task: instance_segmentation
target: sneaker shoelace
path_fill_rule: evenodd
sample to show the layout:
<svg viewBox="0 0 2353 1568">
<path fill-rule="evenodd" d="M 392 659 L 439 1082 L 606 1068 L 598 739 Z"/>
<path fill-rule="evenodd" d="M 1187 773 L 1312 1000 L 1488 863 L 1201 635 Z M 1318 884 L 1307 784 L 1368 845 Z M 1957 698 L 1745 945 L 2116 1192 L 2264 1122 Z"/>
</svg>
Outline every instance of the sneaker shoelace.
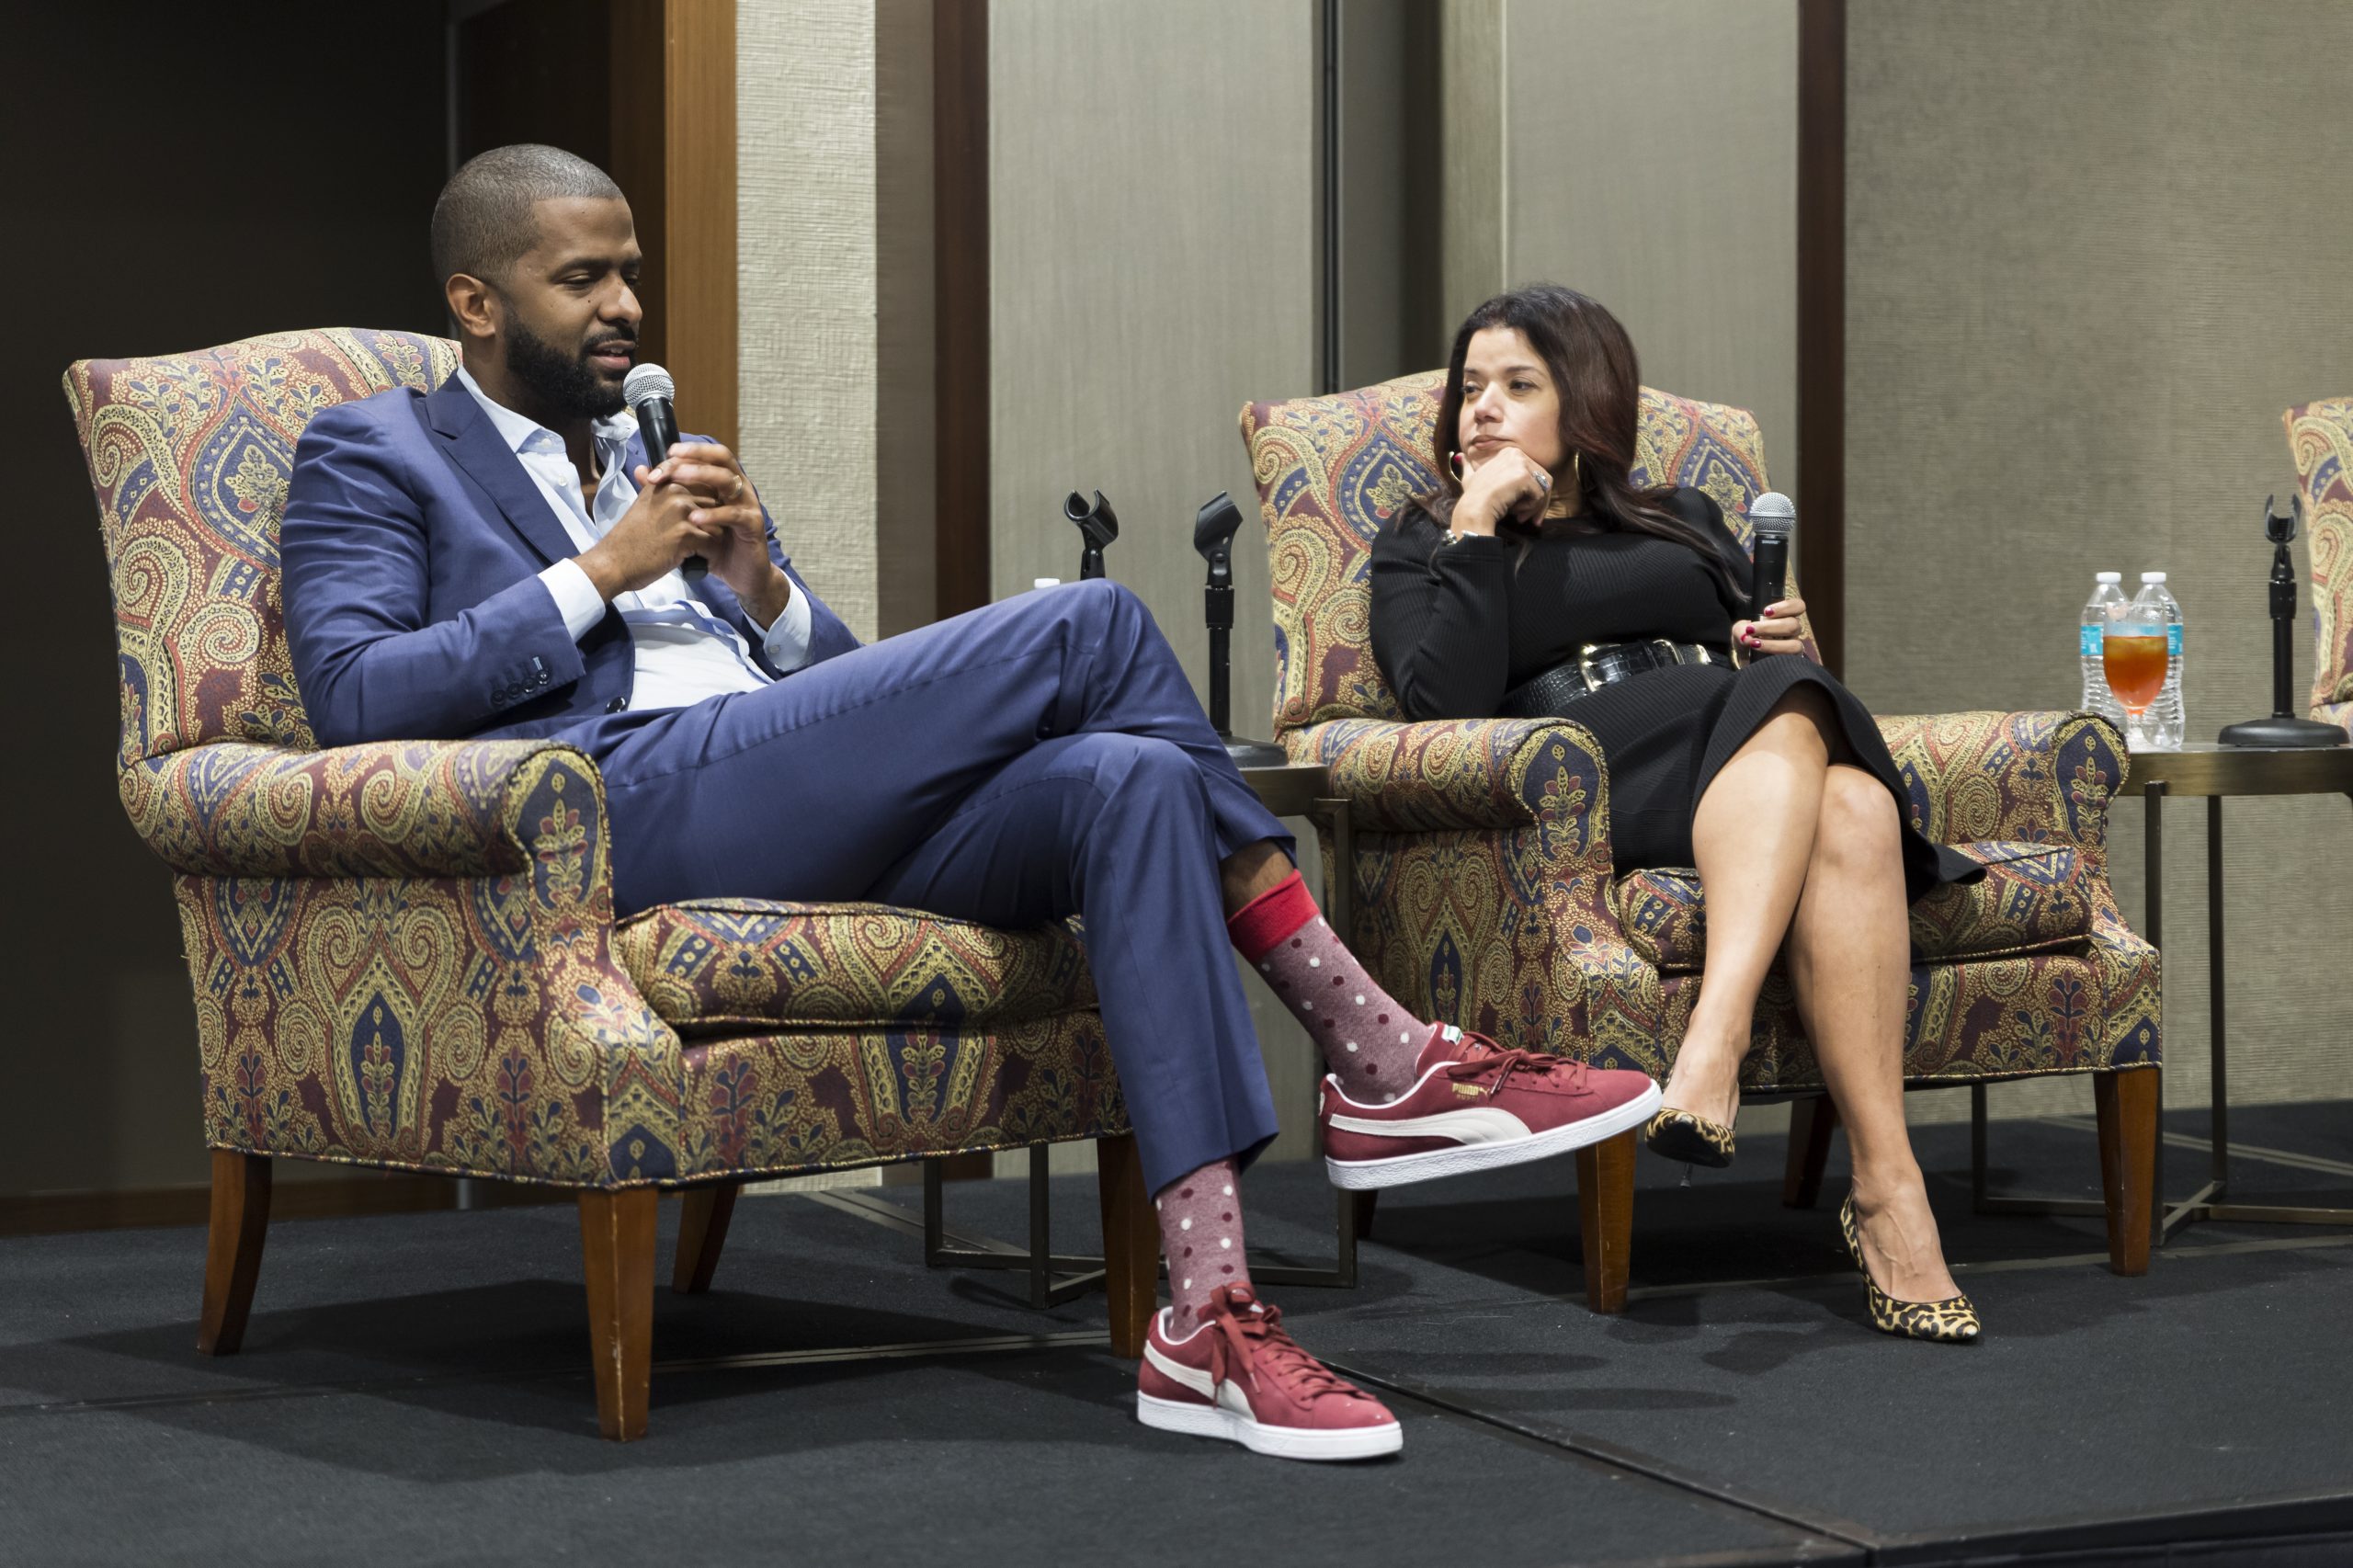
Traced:
<svg viewBox="0 0 2353 1568">
<path fill-rule="evenodd" d="M 1290 1395 L 1303 1403 L 1328 1397 L 1367 1399 L 1370 1397 L 1336 1376 L 1297 1344 L 1280 1326 L 1281 1310 L 1259 1303 L 1256 1312 L 1234 1310 L 1222 1301 L 1212 1306 L 1212 1322 L 1219 1337 L 1212 1342 L 1212 1376 L 1219 1382 L 1231 1381 L 1231 1368 L 1238 1359 L 1251 1388 L 1257 1388 L 1257 1369 L 1264 1368 Z"/>
<path fill-rule="evenodd" d="M 1586 1090 L 1588 1065 L 1582 1060 L 1503 1047 L 1491 1038 L 1465 1031 L 1461 1040 L 1475 1052 L 1458 1059 L 1447 1068 L 1448 1076 L 1457 1081 L 1470 1081 L 1492 1072 L 1496 1074 L 1486 1092 L 1491 1097 L 1500 1093 L 1514 1072 L 1526 1072 L 1540 1078 L 1555 1074 L 1574 1093 Z"/>
</svg>

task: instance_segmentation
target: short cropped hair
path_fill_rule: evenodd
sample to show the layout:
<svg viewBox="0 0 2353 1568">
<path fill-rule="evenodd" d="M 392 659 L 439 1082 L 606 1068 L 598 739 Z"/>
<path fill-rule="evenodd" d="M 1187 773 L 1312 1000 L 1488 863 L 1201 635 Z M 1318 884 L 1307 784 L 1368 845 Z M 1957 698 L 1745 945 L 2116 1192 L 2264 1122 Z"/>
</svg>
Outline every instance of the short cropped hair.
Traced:
<svg viewBox="0 0 2353 1568">
<path fill-rule="evenodd" d="M 460 273 L 484 278 L 498 278 L 538 242 L 530 210 L 537 201 L 574 198 L 621 199 L 622 191 L 604 171 L 583 158 L 550 145 L 522 143 L 491 149 L 469 160 L 447 182 L 434 206 L 430 232 L 431 260 L 439 282 Z"/>
</svg>

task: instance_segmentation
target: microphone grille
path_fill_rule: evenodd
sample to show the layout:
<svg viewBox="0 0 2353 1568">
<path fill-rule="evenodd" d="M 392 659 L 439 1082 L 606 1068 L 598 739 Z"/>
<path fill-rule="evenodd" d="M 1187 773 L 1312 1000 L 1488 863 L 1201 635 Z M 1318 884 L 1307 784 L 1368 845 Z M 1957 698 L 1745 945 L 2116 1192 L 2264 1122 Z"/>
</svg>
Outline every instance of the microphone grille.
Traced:
<svg viewBox="0 0 2353 1568">
<path fill-rule="evenodd" d="M 1787 495 L 1768 491 L 1756 495 L 1748 506 L 1747 514 L 1753 528 L 1758 532 L 1785 538 L 1793 533 L 1796 518 L 1794 505 Z"/>
<path fill-rule="evenodd" d="M 676 395 L 675 382 L 666 369 L 657 364 L 641 363 L 627 372 L 623 384 L 624 401 L 632 406 L 650 398 L 659 398 L 675 401 Z"/>
</svg>

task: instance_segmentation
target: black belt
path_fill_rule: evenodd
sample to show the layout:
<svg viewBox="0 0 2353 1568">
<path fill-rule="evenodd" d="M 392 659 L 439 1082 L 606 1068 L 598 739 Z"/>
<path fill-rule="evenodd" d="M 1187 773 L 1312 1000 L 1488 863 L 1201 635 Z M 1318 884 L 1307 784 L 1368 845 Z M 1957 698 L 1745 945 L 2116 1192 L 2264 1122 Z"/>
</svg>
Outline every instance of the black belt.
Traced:
<svg viewBox="0 0 2353 1568">
<path fill-rule="evenodd" d="M 1568 704 L 1603 687 L 1651 670 L 1680 664 L 1731 665 L 1733 662 L 1699 644 L 1656 640 L 1584 645 L 1574 659 L 1565 661 L 1536 676 L 1505 694 L 1500 716 L 1518 718 L 1540 718 L 1556 714 Z"/>
</svg>

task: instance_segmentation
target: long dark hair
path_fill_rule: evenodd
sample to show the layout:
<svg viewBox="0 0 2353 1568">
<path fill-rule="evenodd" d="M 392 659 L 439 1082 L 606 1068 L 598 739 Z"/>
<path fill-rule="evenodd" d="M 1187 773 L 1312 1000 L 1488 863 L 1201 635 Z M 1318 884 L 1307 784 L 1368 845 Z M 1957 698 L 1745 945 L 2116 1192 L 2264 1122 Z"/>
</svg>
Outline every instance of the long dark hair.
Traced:
<svg viewBox="0 0 2353 1568">
<path fill-rule="evenodd" d="M 1728 605 L 1743 605 L 1747 594 L 1715 541 L 1670 509 L 1673 486 L 1637 487 L 1629 477 L 1636 458 L 1641 385 L 1637 354 L 1625 329 L 1605 307 L 1584 294 L 1558 285 L 1533 285 L 1495 296 L 1470 312 L 1454 339 L 1434 440 L 1435 463 L 1441 489 L 1419 499 L 1442 526 L 1449 520 L 1462 486 L 1454 472 L 1468 348 L 1477 332 L 1492 328 L 1517 329 L 1543 359 L 1558 392 L 1560 437 L 1565 452 L 1573 455 L 1585 515 L 1605 529 L 1640 532 L 1696 551 L 1714 576 Z M 1545 526 L 1506 517 L 1497 530 L 1520 543 L 1541 535 Z M 1566 462 L 1555 474 L 1556 484 L 1568 476 Z"/>
</svg>

